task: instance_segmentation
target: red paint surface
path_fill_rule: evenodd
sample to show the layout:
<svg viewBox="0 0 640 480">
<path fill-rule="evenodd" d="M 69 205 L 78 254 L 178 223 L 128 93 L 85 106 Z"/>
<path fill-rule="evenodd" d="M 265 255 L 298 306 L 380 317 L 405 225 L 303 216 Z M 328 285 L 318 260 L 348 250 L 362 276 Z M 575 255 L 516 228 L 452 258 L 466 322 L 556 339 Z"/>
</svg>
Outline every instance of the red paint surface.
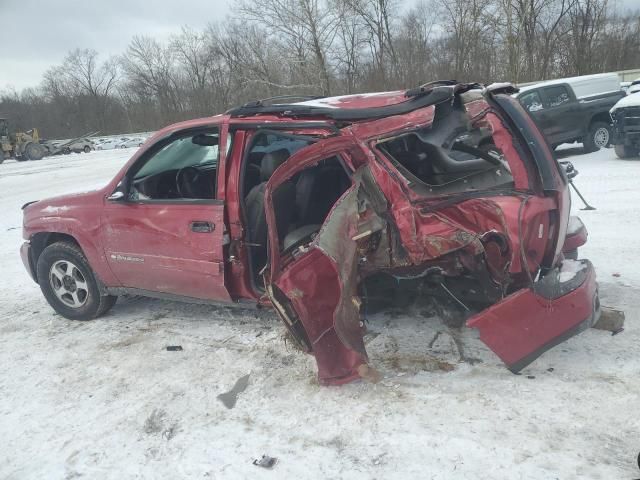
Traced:
<svg viewBox="0 0 640 480">
<path fill-rule="evenodd" d="M 596 277 L 592 266 L 589 266 L 587 278 L 578 288 L 554 300 L 549 300 L 537 295 L 531 289 L 522 289 L 498 303 L 470 318 L 467 322 L 468 327 L 477 328 L 480 333 L 480 339 L 508 366 L 537 351 L 556 338 L 588 319 L 592 314 L 597 291 Z"/>
<path fill-rule="evenodd" d="M 581 226 L 574 232 L 568 232 L 563 245 L 562 251 L 566 253 L 576 249 L 582 246 L 587 242 L 588 234 L 586 227 L 581 222 Z"/>
<path fill-rule="evenodd" d="M 301 258 L 286 268 L 274 282 L 285 294 L 290 299 L 304 326 L 311 344 L 318 368 L 318 378 L 321 384 L 338 384 L 358 378 L 358 366 L 368 363 L 366 357 L 351 349 L 341 340 L 336 329 L 334 314 L 342 292 L 342 286 L 338 279 L 337 267 L 334 262 L 317 248 L 313 248 Z"/>
</svg>

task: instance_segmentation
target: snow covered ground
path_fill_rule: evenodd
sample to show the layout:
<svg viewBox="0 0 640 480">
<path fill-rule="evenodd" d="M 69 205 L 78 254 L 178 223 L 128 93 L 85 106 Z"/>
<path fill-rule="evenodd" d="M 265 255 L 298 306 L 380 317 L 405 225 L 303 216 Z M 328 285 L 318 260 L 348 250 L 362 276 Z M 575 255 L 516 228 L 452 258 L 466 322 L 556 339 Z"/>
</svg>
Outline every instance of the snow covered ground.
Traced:
<svg viewBox="0 0 640 480">
<path fill-rule="evenodd" d="M 632 479 L 640 476 L 636 462 L 640 444 L 640 261 L 640 162 L 616 160 L 612 149 L 578 157 L 579 148 L 562 151 L 580 171 L 576 183 L 597 211 L 579 212 L 580 202 L 574 197 L 574 205 L 590 232 L 589 242 L 580 255 L 591 258 L 598 272 L 603 304 L 626 310 L 626 330 L 617 336 L 591 329 L 547 353 L 518 376 L 509 373 L 469 330 L 449 331 L 422 305 L 409 312 L 389 312 L 371 317 L 368 351 L 385 378 L 381 383 L 328 388 L 317 385 L 314 360 L 283 341 L 281 325 L 269 312 L 241 311 L 139 298 L 122 298 L 106 317 L 90 322 L 72 322 L 55 315 L 24 270 L 17 252 L 21 241 L 21 205 L 27 201 L 105 184 L 135 150 L 105 151 L 20 163 L 6 161 L 0 168 L 0 340 L 0 479 L 221 478 L 537 479 Z M 249 385 L 229 410 L 216 397 L 249 373 Z M 272 472 L 251 464 L 264 453 L 280 459 Z M 182 352 L 166 352 L 166 345 L 182 345 Z"/>
</svg>

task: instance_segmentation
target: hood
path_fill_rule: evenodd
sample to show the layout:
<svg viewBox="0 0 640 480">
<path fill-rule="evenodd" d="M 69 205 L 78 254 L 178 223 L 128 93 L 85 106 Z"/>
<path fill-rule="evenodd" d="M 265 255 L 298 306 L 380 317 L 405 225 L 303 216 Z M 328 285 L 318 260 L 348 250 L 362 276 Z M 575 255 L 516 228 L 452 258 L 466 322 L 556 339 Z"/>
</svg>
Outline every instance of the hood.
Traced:
<svg viewBox="0 0 640 480">
<path fill-rule="evenodd" d="M 86 210 L 102 206 L 102 201 L 103 193 L 101 189 L 91 191 L 61 195 L 27 203 L 23 206 L 25 225 L 31 220 L 36 218 L 55 217 L 76 217 L 79 210 Z"/>
<path fill-rule="evenodd" d="M 620 108 L 629 107 L 633 107 L 640 106 L 640 90 L 635 92 L 631 93 L 617 102 L 611 109 L 609 113 L 613 115 L 616 110 Z"/>
</svg>

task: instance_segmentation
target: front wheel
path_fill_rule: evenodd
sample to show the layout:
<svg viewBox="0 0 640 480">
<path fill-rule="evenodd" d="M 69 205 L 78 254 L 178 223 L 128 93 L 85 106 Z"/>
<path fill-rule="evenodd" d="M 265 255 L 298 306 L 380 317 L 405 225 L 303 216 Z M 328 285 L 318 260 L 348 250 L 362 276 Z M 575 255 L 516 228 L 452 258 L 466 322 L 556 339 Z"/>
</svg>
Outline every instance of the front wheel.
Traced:
<svg viewBox="0 0 640 480">
<path fill-rule="evenodd" d="M 617 157 L 621 159 L 628 159 L 639 155 L 639 149 L 625 145 L 615 145 L 614 148 Z"/>
<path fill-rule="evenodd" d="M 123 145 L 119 148 L 123 149 L 127 148 L 126 145 Z"/>
<path fill-rule="evenodd" d="M 117 297 L 109 295 L 101 295 L 93 272 L 86 258 L 78 246 L 65 242 L 57 242 L 45 248 L 37 261 L 37 278 L 42 292 L 48 302 L 56 312 L 68 319 L 75 320 L 89 320 L 101 316 L 115 304 Z"/>
<path fill-rule="evenodd" d="M 585 152 L 589 153 L 597 151 L 603 148 L 609 147 L 611 144 L 612 134 L 612 130 L 610 125 L 604 122 L 593 122 L 590 127 L 587 135 L 583 142 Z"/>
<path fill-rule="evenodd" d="M 25 148 L 23 156 L 30 160 L 40 160 L 44 157 L 45 151 L 44 147 L 39 144 L 35 143 L 29 143 Z"/>
<path fill-rule="evenodd" d="M 91 149 L 89 146 L 85 146 L 83 149 L 84 153 L 90 153 Z"/>
</svg>

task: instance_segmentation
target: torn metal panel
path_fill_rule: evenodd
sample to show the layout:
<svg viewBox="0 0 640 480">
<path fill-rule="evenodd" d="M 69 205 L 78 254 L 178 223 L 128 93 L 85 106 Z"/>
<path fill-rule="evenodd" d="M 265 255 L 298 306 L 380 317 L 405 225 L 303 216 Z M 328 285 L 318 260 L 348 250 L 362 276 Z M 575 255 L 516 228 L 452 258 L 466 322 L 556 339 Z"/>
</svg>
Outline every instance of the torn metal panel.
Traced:
<svg viewBox="0 0 640 480">
<path fill-rule="evenodd" d="M 520 371 L 549 349 L 593 325 L 598 320 L 600 308 L 594 269 L 588 261 L 584 261 L 585 268 L 563 283 L 558 270 L 549 274 L 536 284 L 534 289 L 521 289 L 482 312 L 467 320 L 467 326 L 479 330 L 481 340 L 514 372 Z"/>
</svg>

